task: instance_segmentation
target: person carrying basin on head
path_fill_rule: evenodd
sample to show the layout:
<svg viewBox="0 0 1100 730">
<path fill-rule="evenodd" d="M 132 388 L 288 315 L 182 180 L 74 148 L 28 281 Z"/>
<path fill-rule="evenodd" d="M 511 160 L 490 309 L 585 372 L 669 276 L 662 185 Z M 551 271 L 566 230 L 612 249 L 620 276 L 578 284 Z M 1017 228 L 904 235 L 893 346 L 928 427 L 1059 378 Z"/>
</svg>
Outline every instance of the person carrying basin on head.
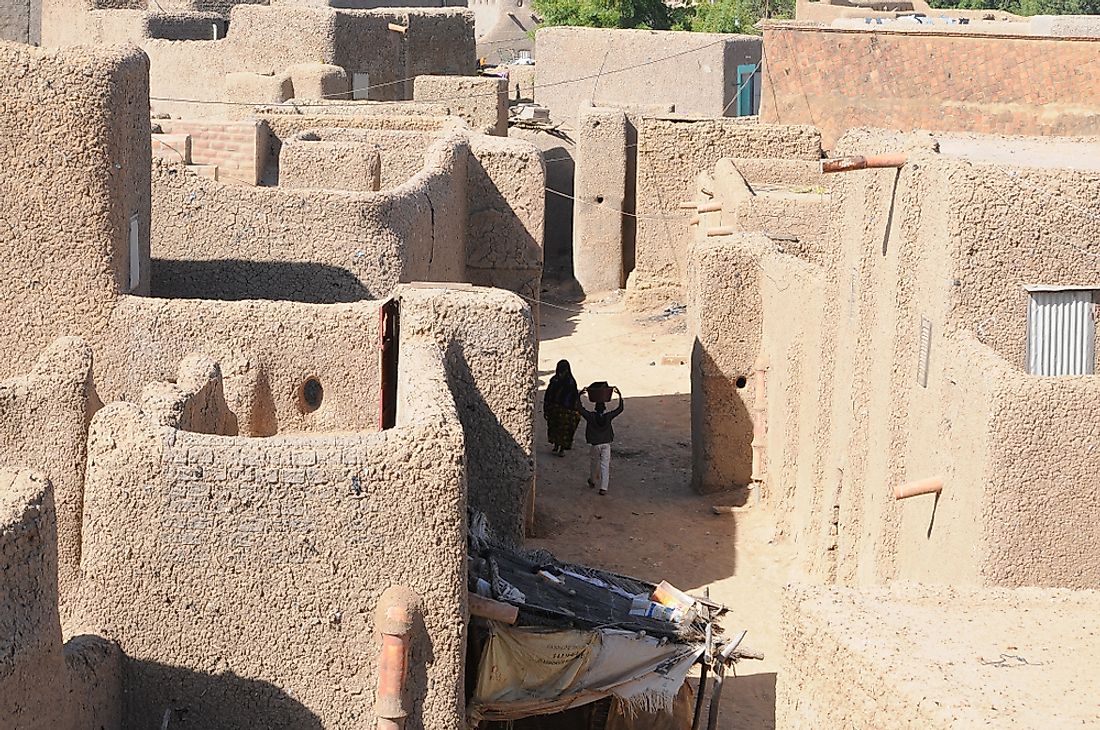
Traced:
<svg viewBox="0 0 1100 730">
<path fill-rule="evenodd" d="M 590 475 L 587 482 L 590 488 L 598 486 L 600 495 L 606 495 L 608 491 L 611 444 L 614 440 L 613 419 L 623 412 L 623 399 L 621 393 L 617 387 L 608 386 L 605 381 L 593 384 L 582 390 L 581 394 L 587 393 L 590 400 L 595 403 L 594 411 L 585 410 L 580 398 L 577 399 L 577 409 L 586 422 L 585 436 L 587 443 L 591 445 L 590 458 Z M 611 400 L 612 393 L 618 396 L 619 405 L 612 411 L 606 411 L 606 403 Z"/>
<path fill-rule="evenodd" d="M 564 455 L 564 451 L 571 449 L 576 431 L 580 421 L 580 415 L 576 409 L 579 398 L 577 384 L 572 374 L 568 360 L 560 360 L 557 364 L 555 375 L 551 378 L 544 396 L 544 417 L 547 422 L 548 441 L 553 445 L 553 452 L 560 457 Z"/>
</svg>

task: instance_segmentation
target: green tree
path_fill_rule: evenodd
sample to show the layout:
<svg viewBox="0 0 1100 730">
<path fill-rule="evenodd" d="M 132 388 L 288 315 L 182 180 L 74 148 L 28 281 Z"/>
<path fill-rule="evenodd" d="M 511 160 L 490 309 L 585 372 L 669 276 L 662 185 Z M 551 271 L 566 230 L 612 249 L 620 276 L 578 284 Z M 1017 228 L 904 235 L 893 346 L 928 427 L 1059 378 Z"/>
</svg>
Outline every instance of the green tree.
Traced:
<svg viewBox="0 0 1100 730">
<path fill-rule="evenodd" d="M 669 9 L 662 0 L 534 0 L 533 7 L 542 19 L 542 25 L 547 26 L 563 25 L 589 27 L 668 29 L 672 26 L 672 16 Z"/>
<path fill-rule="evenodd" d="M 684 29 L 700 32 L 733 33 L 753 34 L 760 32 L 754 27 L 762 18 L 781 19 L 793 18 L 795 0 L 698 0 L 690 7 Z"/>
<path fill-rule="evenodd" d="M 947 9 L 983 9 L 998 10 L 1024 16 L 1039 15 L 1063 15 L 1100 14 L 1100 0 L 928 0 L 932 7 Z"/>
</svg>

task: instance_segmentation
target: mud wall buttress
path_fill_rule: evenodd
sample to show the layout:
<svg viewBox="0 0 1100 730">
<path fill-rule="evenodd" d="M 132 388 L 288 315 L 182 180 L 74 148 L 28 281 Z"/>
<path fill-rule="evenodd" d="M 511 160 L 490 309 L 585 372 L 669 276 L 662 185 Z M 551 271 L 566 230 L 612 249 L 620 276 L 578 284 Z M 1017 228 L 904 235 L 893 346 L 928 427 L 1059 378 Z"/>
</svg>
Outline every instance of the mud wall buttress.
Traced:
<svg viewBox="0 0 1100 730">
<path fill-rule="evenodd" d="M 405 342 L 437 342 L 445 351 L 448 380 L 466 436 L 466 456 L 470 506 L 485 513 L 498 538 L 516 545 L 523 540 L 524 519 L 534 486 L 534 400 L 537 383 L 537 340 L 531 308 L 513 293 L 471 288 L 435 289 L 429 285 L 400 288 L 402 349 Z"/>
<path fill-rule="evenodd" d="M 10 354 L 3 376 L 28 370 L 37 354 L 56 337 L 77 334 L 89 337 L 103 330 L 119 293 L 148 291 L 149 190 L 150 148 L 148 140 L 147 58 L 135 48 L 89 48 L 52 51 L 8 44 L 0 48 L 0 71 L 5 79 L 5 104 L 0 113 L 0 126 L 10 131 L 0 138 L 0 155 L 9 167 L 0 179 L 0 208 L 5 211 L 0 227 L 0 240 L 7 252 L 0 269 L 5 284 L 0 290 L 11 324 L 0 336 L 0 349 Z M 27 196 L 27 190 L 50 190 L 50 195 Z M 44 276 L 43 262 L 50 263 L 49 276 Z M 131 245 L 131 220 L 135 229 Z"/>
</svg>

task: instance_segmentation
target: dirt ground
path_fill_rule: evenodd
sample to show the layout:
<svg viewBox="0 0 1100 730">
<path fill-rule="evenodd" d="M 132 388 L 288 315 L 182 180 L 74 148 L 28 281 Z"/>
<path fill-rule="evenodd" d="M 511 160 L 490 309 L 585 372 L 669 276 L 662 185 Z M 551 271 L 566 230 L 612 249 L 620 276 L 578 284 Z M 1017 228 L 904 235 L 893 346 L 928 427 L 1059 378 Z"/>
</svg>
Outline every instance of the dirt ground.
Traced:
<svg viewBox="0 0 1100 730">
<path fill-rule="evenodd" d="M 665 580 L 698 596 L 708 587 L 712 598 L 732 608 L 724 621 L 728 633 L 748 629 L 745 645 L 765 653 L 764 661 L 743 661 L 737 668 L 737 677 L 725 682 L 719 727 L 737 730 L 774 728 L 775 684 L 781 649 L 779 638 L 779 594 L 783 585 L 797 578 L 788 559 L 791 552 L 774 529 L 775 522 L 762 504 L 732 515 L 714 516 L 710 506 L 723 503 L 722 495 L 697 496 L 690 487 L 690 340 L 686 330 L 686 314 L 672 311 L 641 314 L 625 311 L 620 298 L 569 305 L 548 291 L 541 309 L 540 377 L 544 389 L 559 359 L 568 359 L 580 387 L 601 379 L 619 387 L 626 398 L 624 413 L 616 420 L 609 495 L 601 496 L 587 486 L 588 453 L 581 424 L 573 450 L 557 458 L 546 441 L 540 398 L 536 522 L 528 546 L 545 548 L 564 560 L 581 562 L 654 582 Z"/>
</svg>

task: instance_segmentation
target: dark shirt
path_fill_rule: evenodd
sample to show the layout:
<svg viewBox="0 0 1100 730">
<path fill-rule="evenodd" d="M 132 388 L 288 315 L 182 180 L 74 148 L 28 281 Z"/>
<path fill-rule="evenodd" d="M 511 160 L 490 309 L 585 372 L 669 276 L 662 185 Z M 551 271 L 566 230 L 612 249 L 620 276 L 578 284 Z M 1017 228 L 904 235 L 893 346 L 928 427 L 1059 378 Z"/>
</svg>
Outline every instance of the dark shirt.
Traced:
<svg viewBox="0 0 1100 730">
<path fill-rule="evenodd" d="M 578 391 L 575 379 L 570 375 L 555 375 L 551 379 L 544 397 L 544 407 L 547 408 L 551 405 L 557 405 L 567 409 L 573 409 L 578 397 Z"/>
<path fill-rule="evenodd" d="M 578 404 L 581 415 L 586 421 L 585 439 L 588 444 L 595 445 L 612 443 L 614 439 L 614 433 L 612 425 L 612 420 L 623 412 L 623 402 L 621 398 L 618 407 L 611 411 L 606 411 L 602 414 L 586 410 L 583 405 Z"/>
</svg>

